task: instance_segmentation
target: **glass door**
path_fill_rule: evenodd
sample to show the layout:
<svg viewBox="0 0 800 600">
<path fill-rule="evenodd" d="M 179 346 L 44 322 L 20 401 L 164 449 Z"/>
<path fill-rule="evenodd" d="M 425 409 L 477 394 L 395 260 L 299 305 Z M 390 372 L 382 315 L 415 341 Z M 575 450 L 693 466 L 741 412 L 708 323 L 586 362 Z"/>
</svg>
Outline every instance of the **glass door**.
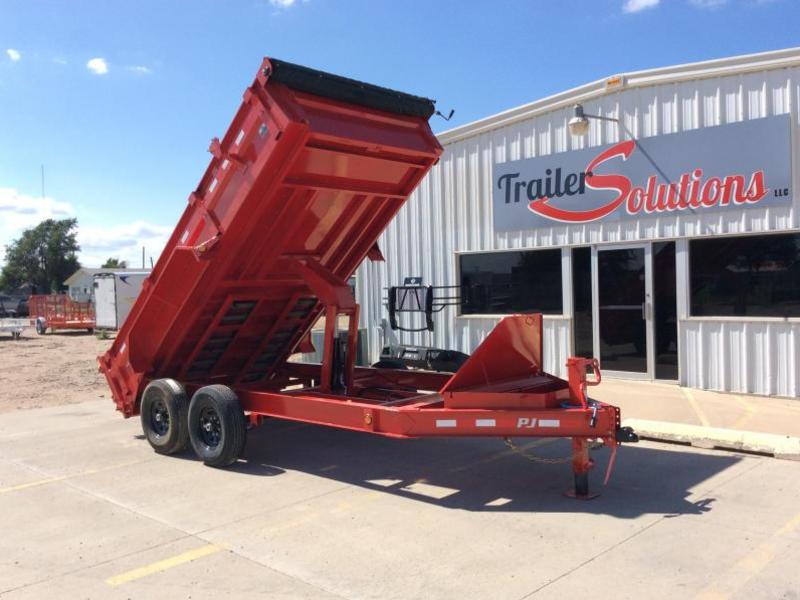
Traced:
<svg viewBox="0 0 800 600">
<path fill-rule="evenodd" d="M 650 245 L 648 245 L 596 248 L 593 254 L 594 354 L 599 357 L 603 371 L 627 377 L 652 377 L 652 340 L 651 267 L 652 261 Z"/>
</svg>

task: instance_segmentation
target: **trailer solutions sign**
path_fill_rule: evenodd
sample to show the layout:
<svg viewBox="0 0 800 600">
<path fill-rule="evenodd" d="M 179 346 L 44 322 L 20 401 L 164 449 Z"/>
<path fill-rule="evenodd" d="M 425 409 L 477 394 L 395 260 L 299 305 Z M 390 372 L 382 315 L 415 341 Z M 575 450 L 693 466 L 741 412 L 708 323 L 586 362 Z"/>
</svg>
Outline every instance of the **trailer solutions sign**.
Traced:
<svg viewBox="0 0 800 600">
<path fill-rule="evenodd" d="M 737 208 L 773 206 L 791 202 L 791 157 L 790 120 L 788 114 L 760 119 L 637 140 L 630 140 L 595 148 L 497 164 L 493 168 L 493 204 L 494 226 L 497 231 L 528 229 L 562 223 L 586 223 L 601 220 L 620 220 L 672 214 L 695 214 Z"/>
</svg>

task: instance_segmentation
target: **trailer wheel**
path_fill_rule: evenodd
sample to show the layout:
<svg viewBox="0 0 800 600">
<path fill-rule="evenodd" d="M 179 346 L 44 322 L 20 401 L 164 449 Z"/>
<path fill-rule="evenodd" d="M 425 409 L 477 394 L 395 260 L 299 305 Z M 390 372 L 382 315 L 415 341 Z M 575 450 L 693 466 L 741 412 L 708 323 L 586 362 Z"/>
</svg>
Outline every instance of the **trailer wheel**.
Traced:
<svg viewBox="0 0 800 600">
<path fill-rule="evenodd" d="M 173 379 L 158 379 L 153 381 L 146 387 L 142 397 L 140 409 L 142 428 L 147 440 L 157 453 L 168 455 L 181 451 L 186 447 L 189 436 L 187 415 L 188 411 L 188 400 L 182 385 Z"/>
<path fill-rule="evenodd" d="M 235 393 L 228 387 L 221 385 L 209 385 L 197 390 L 191 399 L 188 418 L 190 442 L 196 454 L 206 465 L 214 467 L 225 467 L 235 462 L 243 452 L 246 439 L 246 423 L 243 410 Z"/>
<path fill-rule="evenodd" d="M 37 319 L 35 322 L 35 327 L 37 334 L 42 335 L 46 334 L 46 327 L 44 321 L 41 319 Z"/>
</svg>

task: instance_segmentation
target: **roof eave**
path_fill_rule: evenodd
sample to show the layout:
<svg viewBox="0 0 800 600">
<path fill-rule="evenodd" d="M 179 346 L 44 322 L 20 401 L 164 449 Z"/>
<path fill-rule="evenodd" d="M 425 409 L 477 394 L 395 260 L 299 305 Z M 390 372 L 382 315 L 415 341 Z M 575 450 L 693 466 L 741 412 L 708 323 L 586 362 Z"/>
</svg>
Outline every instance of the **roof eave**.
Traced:
<svg viewBox="0 0 800 600">
<path fill-rule="evenodd" d="M 536 101 L 448 130 L 437 135 L 439 142 L 444 145 L 509 125 L 519 121 L 603 96 L 633 88 L 729 75 L 762 70 L 786 68 L 800 65 L 800 46 L 781 50 L 737 56 L 613 75 L 623 77 L 625 87 L 606 90 L 606 77 Z"/>
</svg>

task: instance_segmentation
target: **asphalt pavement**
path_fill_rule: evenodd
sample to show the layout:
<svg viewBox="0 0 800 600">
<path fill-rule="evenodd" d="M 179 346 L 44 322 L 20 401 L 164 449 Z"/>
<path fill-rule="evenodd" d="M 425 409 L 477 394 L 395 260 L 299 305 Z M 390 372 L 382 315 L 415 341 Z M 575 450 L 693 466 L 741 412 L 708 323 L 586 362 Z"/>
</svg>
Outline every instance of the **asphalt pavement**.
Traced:
<svg viewBox="0 0 800 600">
<path fill-rule="evenodd" d="M 365 434 L 274 420 L 250 432 L 244 459 L 228 470 L 206 468 L 189 453 L 171 457 L 155 455 L 141 435 L 138 419 L 124 420 L 107 400 L 75 405 L 7 413 L 0 418 L 0 593 L 3 599 L 52 597 L 109 598 L 560 598 L 592 594 L 617 598 L 800 599 L 800 463 L 753 455 L 650 442 L 622 447 L 609 486 L 600 486 L 608 450 L 597 451 L 592 484 L 603 495 L 587 502 L 563 496 L 572 483 L 569 465 L 533 463 L 493 439 L 391 440 Z M 516 440 L 539 457 L 556 458 L 570 454 L 567 441 Z"/>
</svg>

